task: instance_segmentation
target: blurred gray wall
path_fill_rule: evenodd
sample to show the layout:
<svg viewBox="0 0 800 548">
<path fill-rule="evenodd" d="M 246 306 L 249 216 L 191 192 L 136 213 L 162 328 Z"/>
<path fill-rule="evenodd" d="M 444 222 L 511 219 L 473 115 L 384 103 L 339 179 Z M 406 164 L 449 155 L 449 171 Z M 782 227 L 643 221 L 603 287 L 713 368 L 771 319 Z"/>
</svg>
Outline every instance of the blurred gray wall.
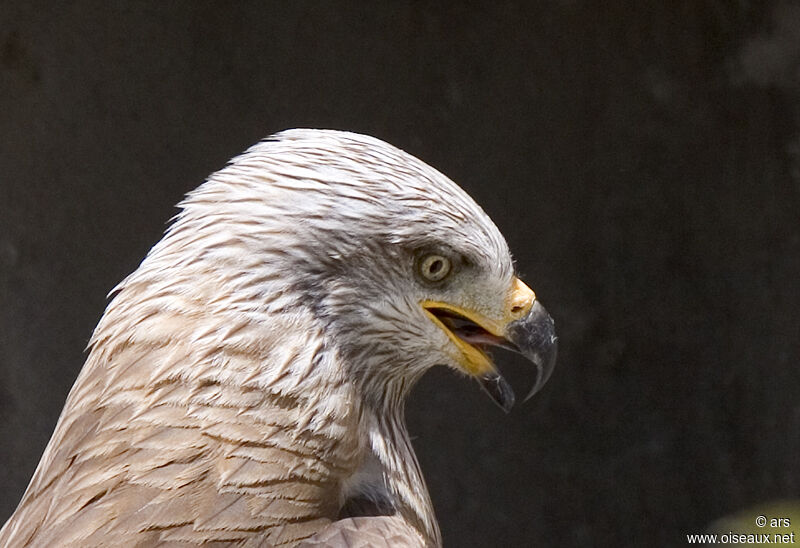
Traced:
<svg viewBox="0 0 800 548">
<path fill-rule="evenodd" d="M 588 1 L 427 3 L 217 2 L 0 2 L 0 489 L 0 521 L 12 512 L 36 465 L 83 359 L 83 349 L 106 304 L 105 294 L 137 264 L 162 232 L 178 200 L 231 157 L 270 132 L 297 126 L 347 129 L 381 137 L 429 162 L 465 187 L 496 221 L 509 240 L 521 271 L 556 319 L 561 347 L 558 368 L 543 393 L 504 417 L 474 385 L 444 370 L 424 378 L 409 404 L 408 419 L 448 546 L 676 546 L 714 519 L 752 503 L 800 494 L 800 5 L 775 1 L 592 2 Z M 527 387 L 524 366 L 500 356 L 519 393 Z"/>
</svg>

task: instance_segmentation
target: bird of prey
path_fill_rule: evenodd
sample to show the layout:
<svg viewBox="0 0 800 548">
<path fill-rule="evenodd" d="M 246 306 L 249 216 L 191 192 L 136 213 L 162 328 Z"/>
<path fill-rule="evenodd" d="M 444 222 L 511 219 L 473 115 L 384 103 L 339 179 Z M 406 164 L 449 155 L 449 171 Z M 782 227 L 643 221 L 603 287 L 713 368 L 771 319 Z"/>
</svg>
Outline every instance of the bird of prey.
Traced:
<svg viewBox="0 0 800 548">
<path fill-rule="evenodd" d="M 404 420 L 404 400 L 418 378 L 439 363 L 477 379 L 503 410 L 511 407 L 515 396 L 486 353 L 489 346 L 511 347 L 537 366 L 536 391 L 552 372 L 556 349 L 553 322 L 530 289 L 517 278 L 505 239 L 481 208 L 453 182 L 418 159 L 375 138 L 331 130 L 287 130 L 254 145 L 188 195 L 170 228 L 131 275 L 119 284 L 89 343 L 88 358 L 68 397 L 52 437 L 19 506 L 0 532 L 1 546 L 441 546 L 441 535 Z"/>
</svg>

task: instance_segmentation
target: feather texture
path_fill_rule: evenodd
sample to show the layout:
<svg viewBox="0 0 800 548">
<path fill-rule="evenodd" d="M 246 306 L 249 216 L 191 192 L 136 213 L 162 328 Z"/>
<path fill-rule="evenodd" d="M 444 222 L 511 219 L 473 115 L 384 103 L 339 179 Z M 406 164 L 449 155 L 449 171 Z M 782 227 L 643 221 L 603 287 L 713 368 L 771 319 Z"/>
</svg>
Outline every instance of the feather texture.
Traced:
<svg viewBox="0 0 800 548">
<path fill-rule="evenodd" d="M 51 440 L 18 508 L 0 532 L 2 546 L 297 546 L 439 546 L 441 541 L 431 503 L 403 421 L 403 399 L 412 385 L 431 366 L 452 361 L 449 339 L 427 320 L 418 303 L 424 298 L 465 298 L 478 310 L 494 314 L 498 295 L 508 287 L 514 271 L 505 241 L 485 214 L 460 188 L 424 163 L 376 139 L 339 132 L 294 129 L 256 145 L 188 196 L 174 224 L 133 274 L 121 283 L 92 337 L 87 360 L 67 400 Z M 415 251 L 433 246 L 466 256 L 459 286 L 421 287 L 413 273 Z M 349 497 L 367 497 L 383 516 L 339 518 Z"/>
</svg>

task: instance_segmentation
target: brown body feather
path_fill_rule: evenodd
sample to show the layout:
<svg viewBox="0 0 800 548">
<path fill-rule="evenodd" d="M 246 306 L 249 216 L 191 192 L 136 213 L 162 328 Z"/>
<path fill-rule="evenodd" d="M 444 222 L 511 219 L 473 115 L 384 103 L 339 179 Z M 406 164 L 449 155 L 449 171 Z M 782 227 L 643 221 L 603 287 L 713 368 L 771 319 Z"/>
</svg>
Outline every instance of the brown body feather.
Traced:
<svg viewBox="0 0 800 548">
<path fill-rule="evenodd" d="M 127 325 L 125 342 L 116 348 L 99 328 L 97 340 L 88 361 L 69 398 L 48 450 L 17 512 L 0 537 L 1 545 L 152 545 L 173 541 L 201 543 L 212 540 L 270 545 L 290 544 L 313 534 L 338 516 L 342 482 L 357 469 L 364 447 L 358 436 L 358 407 L 352 406 L 334 419 L 315 408 L 314 398 L 273 393 L 256 378 L 241 382 L 264 364 L 276 361 L 275 349 L 255 338 L 250 345 L 243 341 L 248 328 L 242 327 L 235 345 L 225 336 L 213 347 L 180 342 L 185 337 L 180 320 L 173 317 L 162 323 L 174 328 L 174 337 L 162 332 L 161 339 L 137 335 L 142 325 Z M 354 402 L 347 385 L 334 380 L 319 387 L 304 386 L 303 392 L 313 394 L 320 390 Z M 299 359 L 315 361 L 319 356 L 297 352 L 292 363 L 283 364 L 287 371 L 309 367 Z M 126 320 L 113 318 L 114 308 L 104 324 L 120 329 Z M 315 420 L 313 429 L 299 424 Z M 279 349 L 284 359 L 287 348 Z"/>
<path fill-rule="evenodd" d="M 419 305 L 425 300 L 461 302 L 488 316 L 501 317 L 514 271 L 505 241 L 480 208 L 450 180 L 414 158 L 376 139 L 338 132 L 295 130 L 258 144 L 188 196 L 175 223 L 133 274 L 121 283 L 91 339 L 88 359 L 68 398 L 52 438 L 19 507 L 0 532 L 0 546 L 298 546 L 440 546 L 441 540 L 433 509 L 403 422 L 403 401 L 414 382 L 430 367 L 443 363 L 459 368 L 460 352 Z M 416 251 L 433 247 L 446 254 L 458 249 L 458 283 L 432 286 L 415 279 Z M 346 504 L 350 496 L 373 502 L 381 516 L 340 518 L 358 504 Z"/>
</svg>

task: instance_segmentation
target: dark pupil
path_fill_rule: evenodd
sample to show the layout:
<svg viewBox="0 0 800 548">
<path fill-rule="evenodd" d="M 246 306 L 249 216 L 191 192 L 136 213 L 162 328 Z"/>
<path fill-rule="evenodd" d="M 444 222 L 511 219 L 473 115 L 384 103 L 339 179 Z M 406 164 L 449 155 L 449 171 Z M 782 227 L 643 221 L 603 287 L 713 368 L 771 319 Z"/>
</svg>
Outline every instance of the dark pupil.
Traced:
<svg viewBox="0 0 800 548">
<path fill-rule="evenodd" d="M 430 264 L 429 269 L 430 274 L 434 275 L 438 273 L 443 267 L 443 264 L 441 260 L 436 260 Z"/>
</svg>

